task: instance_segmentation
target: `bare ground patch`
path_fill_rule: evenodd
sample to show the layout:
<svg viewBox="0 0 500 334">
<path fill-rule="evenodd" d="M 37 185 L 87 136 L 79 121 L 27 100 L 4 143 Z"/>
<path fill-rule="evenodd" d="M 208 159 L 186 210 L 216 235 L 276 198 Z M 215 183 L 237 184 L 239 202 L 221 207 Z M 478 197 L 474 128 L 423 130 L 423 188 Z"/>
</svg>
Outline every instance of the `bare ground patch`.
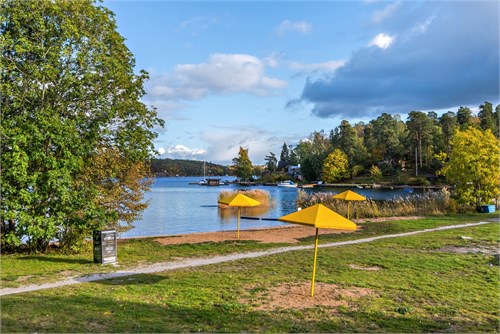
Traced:
<svg viewBox="0 0 500 334">
<path fill-rule="evenodd" d="M 240 240 L 248 240 L 257 241 L 263 243 L 296 243 L 303 238 L 315 236 L 315 230 L 313 227 L 294 225 L 289 226 L 284 226 L 265 228 L 240 230 Z M 190 244 L 208 242 L 213 242 L 236 241 L 238 240 L 236 231 L 222 231 L 218 232 L 196 233 L 183 235 L 163 237 L 159 237 L 154 239 L 162 245 L 183 244 Z M 418 219 L 421 217 L 415 217 L 395 217 L 375 218 L 352 220 L 357 223 L 366 221 L 377 222 L 392 220 L 413 219 Z M 319 235 L 346 233 L 353 233 L 351 231 L 324 229 L 319 229 Z"/>
<path fill-rule="evenodd" d="M 450 253 L 461 254 L 479 254 L 494 255 L 499 253 L 499 249 L 493 247 L 481 246 L 446 246 L 439 249 L 438 250 L 438 251 Z"/>
<path fill-rule="evenodd" d="M 357 265 L 355 264 L 349 264 L 349 267 L 353 269 L 363 270 L 368 271 L 378 271 L 382 269 L 381 267 L 375 266 L 369 266 L 371 267 Z"/>
<path fill-rule="evenodd" d="M 327 307 L 335 309 L 340 306 L 344 306 L 349 307 L 351 302 L 357 299 L 374 294 L 373 290 L 365 288 L 359 288 L 355 287 L 347 288 L 342 288 L 335 284 L 315 283 L 315 293 L 314 297 L 310 297 L 310 292 L 311 282 L 295 283 L 286 283 L 267 289 L 260 289 L 250 297 L 241 298 L 241 302 L 252 305 L 255 310 L 264 310 L 269 311 L 277 309 L 304 309 L 318 307 L 318 306 Z M 249 287 L 247 290 L 250 292 L 256 288 Z"/>
</svg>

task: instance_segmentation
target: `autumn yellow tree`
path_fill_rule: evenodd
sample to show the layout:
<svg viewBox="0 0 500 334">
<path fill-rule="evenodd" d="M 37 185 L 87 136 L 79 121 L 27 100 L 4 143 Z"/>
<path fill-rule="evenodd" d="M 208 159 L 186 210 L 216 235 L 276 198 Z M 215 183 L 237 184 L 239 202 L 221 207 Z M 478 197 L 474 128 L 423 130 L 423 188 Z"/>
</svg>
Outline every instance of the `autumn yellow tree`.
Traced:
<svg viewBox="0 0 500 334">
<path fill-rule="evenodd" d="M 327 183 L 331 183 L 344 178 L 349 177 L 349 167 L 348 158 L 346 154 L 342 151 L 338 149 L 335 149 L 327 156 L 323 164 L 322 175 L 323 181 Z"/>
<path fill-rule="evenodd" d="M 440 173 L 446 177 L 450 185 L 454 186 L 454 197 L 461 203 L 469 205 L 474 205 L 479 209 L 482 204 L 488 202 L 493 198 L 497 198 L 499 194 L 500 178 L 500 172 L 499 157 L 500 149 L 499 140 L 494 136 L 490 130 L 483 131 L 473 127 L 469 127 L 463 131 L 457 131 L 454 135 L 451 142 L 451 154 Z"/>
</svg>

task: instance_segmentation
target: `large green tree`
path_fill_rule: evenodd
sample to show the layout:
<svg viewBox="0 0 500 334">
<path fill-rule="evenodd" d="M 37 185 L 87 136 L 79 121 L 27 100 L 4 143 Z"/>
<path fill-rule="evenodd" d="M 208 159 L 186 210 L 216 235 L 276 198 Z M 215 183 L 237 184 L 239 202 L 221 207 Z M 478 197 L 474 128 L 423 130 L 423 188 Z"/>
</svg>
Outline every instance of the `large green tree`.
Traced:
<svg viewBox="0 0 500 334">
<path fill-rule="evenodd" d="M 362 141 L 358 136 L 358 134 L 355 128 L 353 128 L 347 120 L 342 120 L 340 125 L 331 132 L 330 139 L 332 146 L 341 150 L 347 155 L 349 163 L 349 169 L 353 170 L 352 169 L 355 165 L 359 165 L 363 164 L 366 160 L 366 156 L 367 154 Z"/>
<path fill-rule="evenodd" d="M 271 173 L 277 172 L 276 171 L 278 162 L 276 157 L 274 153 L 270 151 L 270 155 L 266 156 L 265 155 L 266 166 L 267 170 Z"/>
<path fill-rule="evenodd" d="M 251 179 L 252 175 L 252 163 L 249 157 L 248 153 L 249 149 L 245 149 L 241 147 L 240 146 L 238 157 L 233 158 L 233 166 L 235 171 L 235 175 L 241 179 L 242 181 L 246 181 Z"/>
<path fill-rule="evenodd" d="M 113 13 L 91 0 L 5 0 L 0 3 L 1 96 L 2 119 L 1 158 L 1 237 L 4 248 L 19 245 L 23 239 L 33 252 L 46 250 L 50 241 L 57 240 L 69 247 L 75 246 L 94 229 L 116 227 L 120 220 L 130 223 L 144 209 L 144 205 L 133 205 L 141 200 L 148 183 L 148 170 L 145 166 L 153 151 L 154 127 L 162 124 L 154 109 L 146 107 L 140 100 L 144 93 L 143 84 L 148 77 L 146 71 L 134 72 L 135 60 L 118 32 Z"/>
<path fill-rule="evenodd" d="M 310 181 L 317 180 L 320 178 L 323 166 L 323 161 L 329 153 L 331 149 L 330 141 L 325 135 L 324 131 L 315 131 L 310 135 L 308 139 L 301 141 L 296 148 L 297 154 L 300 158 L 301 171 L 302 175 L 305 179 Z"/>
<path fill-rule="evenodd" d="M 408 132 L 408 138 L 415 150 L 415 166 L 423 167 L 423 157 L 426 157 L 426 165 L 428 165 L 429 160 L 432 155 L 431 149 L 437 141 L 437 131 L 438 133 L 437 121 L 434 117 L 430 117 L 425 113 L 421 111 L 411 111 L 408 116 L 408 119 L 406 123 Z"/>
<path fill-rule="evenodd" d="M 490 130 L 483 131 L 474 127 L 469 127 L 465 130 L 456 132 L 452 140 L 452 150 L 450 158 L 445 164 L 440 173 L 446 177 L 448 182 L 454 187 L 454 194 L 458 200 L 462 203 L 478 207 L 482 204 L 488 202 L 499 195 L 500 177 L 500 170 L 499 161 L 500 149 L 499 140 L 494 136 Z"/>
<path fill-rule="evenodd" d="M 496 135 L 498 131 L 498 127 L 497 120 L 495 120 L 495 116 L 493 110 L 493 105 L 489 102 L 485 102 L 485 103 L 479 106 L 479 110 L 478 115 L 480 122 L 480 127 L 484 130 L 490 129 L 492 132 Z"/>
</svg>

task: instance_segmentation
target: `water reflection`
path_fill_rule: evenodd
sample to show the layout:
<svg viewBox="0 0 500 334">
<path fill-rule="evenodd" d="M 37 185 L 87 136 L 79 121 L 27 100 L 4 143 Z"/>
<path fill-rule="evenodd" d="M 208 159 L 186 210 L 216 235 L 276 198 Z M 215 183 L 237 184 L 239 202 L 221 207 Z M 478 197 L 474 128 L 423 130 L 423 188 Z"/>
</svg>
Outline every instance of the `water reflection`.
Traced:
<svg viewBox="0 0 500 334">
<path fill-rule="evenodd" d="M 269 213 L 273 207 L 269 206 L 259 205 L 261 206 L 249 207 L 241 207 L 241 216 L 258 217 L 262 216 Z M 224 223 L 232 222 L 233 218 L 236 219 L 238 215 L 238 207 L 218 206 L 218 213 L 221 220 Z"/>
<path fill-rule="evenodd" d="M 219 193 L 224 190 L 231 191 L 248 188 L 233 185 L 216 187 L 189 185 L 189 182 L 199 181 L 199 177 L 190 178 L 182 177 L 172 178 L 157 178 L 150 192 L 146 193 L 146 198 L 151 200 L 150 206 L 143 214 L 143 219 L 134 222 L 135 228 L 129 231 L 120 234 L 120 237 L 155 236 L 231 230 L 236 230 L 237 220 L 237 208 L 224 210 L 218 209 L 217 204 Z M 269 192 L 273 204 L 269 207 L 242 208 L 241 215 L 262 218 L 276 218 L 293 212 L 297 210 L 296 204 L 298 189 L 294 188 L 284 188 L 259 186 L 250 188 L 261 189 Z M 372 189 L 352 189 L 366 197 L 376 199 L 386 199 L 396 196 L 405 196 L 402 190 L 394 190 L 384 191 Z M 271 226 L 280 226 L 286 224 L 277 221 L 257 220 L 241 220 L 241 229 L 266 227 Z M 322 189 L 306 189 L 307 192 L 322 192 L 339 193 L 348 189 L 340 188 L 324 188 Z"/>
</svg>

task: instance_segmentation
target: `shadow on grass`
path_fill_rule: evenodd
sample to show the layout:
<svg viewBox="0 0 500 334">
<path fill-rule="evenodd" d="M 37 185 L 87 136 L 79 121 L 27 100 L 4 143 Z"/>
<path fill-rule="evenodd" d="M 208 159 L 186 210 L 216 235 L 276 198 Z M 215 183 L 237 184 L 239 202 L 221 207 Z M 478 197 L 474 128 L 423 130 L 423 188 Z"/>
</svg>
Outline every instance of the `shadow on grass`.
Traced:
<svg viewBox="0 0 500 334">
<path fill-rule="evenodd" d="M 124 276 L 108 279 L 93 281 L 92 284 L 97 284 L 114 286 L 129 285 L 151 285 L 159 283 L 163 280 L 167 279 L 167 277 L 159 275 L 151 274 L 126 274 L 125 272 Z"/>
<path fill-rule="evenodd" d="M 28 260 L 32 261 L 33 260 L 45 262 L 63 263 L 76 264 L 94 264 L 93 259 L 85 260 L 87 259 L 80 259 L 62 258 L 46 256 L 27 256 L 23 257 L 19 257 L 19 260 Z"/>
<path fill-rule="evenodd" d="M 494 330 L 498 324 L 491 320 L 483 321 L 461 320 L 443 315 L 436 319 L 428 319 L 409 314 L 405 316 L 376 312 L 349 311 L 327 316 L 318 310 L 259 312 L 230 299 L 215 302 L 198 299 L 181 298 L 177 295 L 183 291 L 156 289 L 142 291 L 147 295 L 142 299 L 138 291 L 116 291 L 110 292 L 90 288 L 85 290 L 37 295 L 15 295 L 2 298 L 1 332 L 190 332 L 363 332 L 429 332 L 442 331 L 461 332 L 483 330 Z"/>
</svg>

